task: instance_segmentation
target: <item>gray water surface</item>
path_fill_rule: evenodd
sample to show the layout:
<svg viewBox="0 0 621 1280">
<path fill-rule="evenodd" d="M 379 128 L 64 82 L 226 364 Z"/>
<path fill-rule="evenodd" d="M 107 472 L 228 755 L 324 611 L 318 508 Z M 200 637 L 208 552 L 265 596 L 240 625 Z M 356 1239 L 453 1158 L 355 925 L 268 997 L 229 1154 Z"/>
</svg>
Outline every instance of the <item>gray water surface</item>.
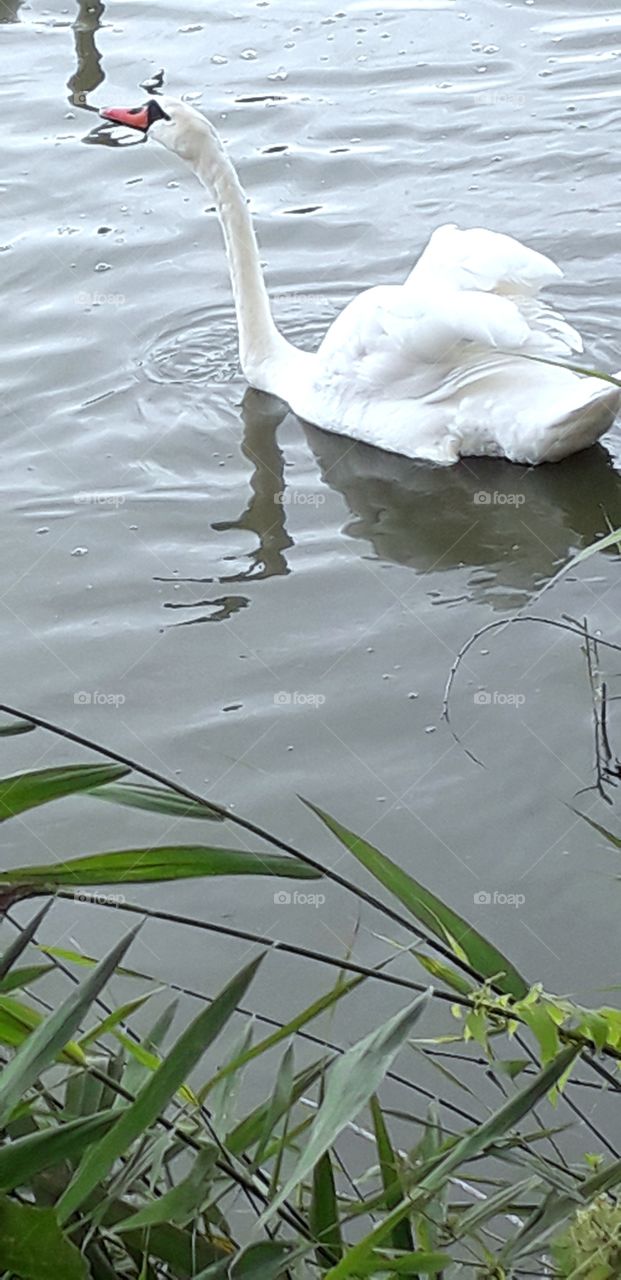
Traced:
<svg viewBox="0 0 621 1280">
<path fill-rule="evenodd" d="M 474 630 L 527 606 L 569 557 L 621 521 L 619 428 L 598 448 L 559 465 L 531 470 L 485 459 L 442 471 L 377 452 L 301 424 L 275 402 L 246 389 L 237 367 L 235 323 L 221 237 L 208 197 L 181 163 L 154 145 L 93 146 L 94 107 L 143 101 L 142 83 L 164 66 L 168 92 L 191 95 L 222 132 L 250 196 L 276 316 L 290 339 L 312 348 L 340 307 L 362 286 L 402 281 L 435 225 L 448 221 L 506 231 L 556 259 L 566 272 L 553 300 L 584 333 L 591 362 L 611 371 L 620 367 L 619 15 L 596 1 L 583 16 L 559 3 L 358 3 L 340 10 L 304 2 L 79 4 L 2 2 L 3 102 L 1 379 L 0 584 L 3 625 L 3 696 L 176 776 L 350 874 L 362 875 L 295 798 L 301 791 L 385 850 L 508 951 L 528 977 L 585 999 L 616 978 L 608 945 L 620 908 L 613 855 L 567 808 L 593 779 L 592 707 L 578 639 L 542 626 L 515 626 L 474 644 L 456 680 L 452 719 L 476 765 L 440 720 L 442 689 L 456 652 Z M 132 898 L 343 954 L 356 926 L 357 904 L 328 882 L 322 907 L 274 904 L 275 883 L 268 879 L 136 890 Z M 77 800 L 12 827 L 4 851 L 10 865 L 154 840 L 198 840 L 205 833 L 128 812 Z M 579 617 L 619 642 L 619 557 L 614 550 L 588 561 L 534 606 L 541 615 Z M 143 966 L 212 992 L 244 949 L 171 929 L 143 933 Z M 56 907 L 65 936 L 98 951 L 118 925 L 111 912 Z M 2 746 L 4 772 L 77 756 L 33 734 Z M 265 986 L 262 1006 L 284 1014 L 318 983 L 317 971 L 289 960 L 290 984 Z M 355 954 L 370 962 L 386 954 L 387 923 L 365 910 Z M 524 895 L 521 907 L 475 903 L 478 891 Z M 579 801 L 598 821 L 614 821 L 607 806 L 591 792 Z M 369 1026 L 366 996 L 352 1014 L 352 1026 Z M 614 693 L 615 661 L 601 656 Z"/>
</svg>

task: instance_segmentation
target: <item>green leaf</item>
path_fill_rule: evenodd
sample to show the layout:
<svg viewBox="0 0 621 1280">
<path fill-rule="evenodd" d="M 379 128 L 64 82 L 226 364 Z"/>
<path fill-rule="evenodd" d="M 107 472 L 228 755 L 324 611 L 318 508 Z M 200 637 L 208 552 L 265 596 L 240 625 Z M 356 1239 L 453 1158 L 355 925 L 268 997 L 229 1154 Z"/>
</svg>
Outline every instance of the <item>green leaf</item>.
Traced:
<svg viewBox="0 0 621 1280">
<path fill-rule="evenodd" d="M 444 963 L 436 958 L 425 954 L 419 951 L 415 951 L 414 956 L 431 975 L 462 995 L 470 995 L 474 988 L 471 982 Z"/>
<path fill-rule="evenodd" d="M 176 998 L 167 1005 L 157 1017 L 155 1022 L 141 1038 L 140 1042 L 133 1040 L 128 1042 L 140 1049 L 140 1054 L 133 1054 L 125 1068 L 122 1080 L 123 1085 L 130 1093 L 135 1094 L 144 1082 L 151 1070 L 156 1069 L 161 1060 L 159 1053 L 160 1048 L 166 1038 L 174 1020 L 178 1006 L 178 999 Z M 152 1063 L 149 1056 L 156 1060 Z M 147 1055 L 147 1060 L 141 1055 Z M 150 977 L 148 981 L 155 981 Z M 118 1039 L 119 1033 L 115 1033 Z"/>
<path fill-rule="evenodd" d="M 24 1280 L 88 1280 L 88 1271 L 86 1261 L 75 1246 L 61 1232 L 52 1209 L 42 1209 L 18 1203 L 4 1197 L 0 1199 L 0 1264 L 4 1270 Z"/>
<path fill-rule="evenodd" d="M 113 781 L 127 774 L 130 770 L 120 765 L 72 765 L 18 774 L 0 780 L 0 821 L 67 795 L 87 790 L 100 784 Z"/>
<path fill-rule="evenodd" d="M 231 1264 L 229 1274 L 232 1280 L 276 1280 L 287 1268 L 291 1255 L 291 1245 L 285 1242 L 273 1241 L 259 1241 L 246 1247 L 239 1253 Z"/>
<path fill-rule="evenodd" d="M 259 1220 L 259 1225 L 263 1226 L 267 1220 L 314 1167 L 318 1160 L 342 1131 L 359 1113 L 376 1090 L 427 1004 L 430 993 L 423 993 L 414 1002 L 356 1044 L 334 1062 L 328 1072 L 325 1094 L 309 1134 L 304 1150 L 286 1182 Z"/>
<path fill-rule="evenodd" d="M 326 1150 L 316 1163 L 312 1175 L 312 1192 L 310 1210 L 310 1225 L 314 1237 L 336 1260 L 342 1256 L 343 1246 L 333 1169 L 330 1151 Z M 323 1255 L 320 1249 L 317 1253 L 317 1263 L 321 1268 Z"/>
<path fill-rule="evenodd" d="M 594 1176 L 576 1186 L 572 1183 L 570 1194 L 559 1194 L 554 1190 L 526 1221 L 516 1236 L 506 1244 L 498 1259 L 511 1263 L 539 1249 L 549 1237 L 552 1231 L 574 1214 L 576 1208 L 588 1205 L 599 1195 L 612 1190 L 621 1182 L 621 1158 L 600 1169 Z"/>
<path fill-rule="evenodd" d="M 165 787 L 159 787 L 142 784 L 131 783 L 118 785 L 113 784 L 97 787 L 92 793 L 95 798 L 126 806 L 174 816 L 213 821 L 224 821 L 224 816 L 219 810 L 214 808 L 206 801 L 202 803 L 188 799 Z"/>
<path fill-rule="evenodd" d="M 157 992 L 151 991 L 143 994 L 114 1009 L 104 1018 L 80 1038 L 78 1044 L 83 1051 L 92 1043 L 106 1034 L 116 1029 L 119 1024 L 125 1021 L 138 1009 L 150 999 Z"/>
<path fill-rule="evenodd" d="M 31 965 L 14 969 L 4 977 L 0 979 L 0 993 L 5 994 L 19 988 L 26 987 L 32 984 L 49 972 L 54 969 L 54 965 Z"/>
<path fill-rule="evenodd" d="M 621 540 L 621 530 L 617 529 L 603 537 L 581 551 L 569 561 L 565 568 L 567 570 L 582 562 L 594 554 L 615 545 L 618 547 Z M 620 385 L 616 379 L 611 379 L 618 385 Z M 593 376 L 602 376 L 596 374 Z"/>
<path fill-rule="evenodd" d="M 33 1030 L 43 1024 L 45 1020 L 44 1015 L 40 1012 L 10 996 L 0 995 L 0 1038 L 6 1045 L 19 1046 L 30 1036 Z M 68 1041 L 63 1047 L 60 1055 L 66 1060 L 75 1064 L 83 1065 L 85 1061 L 85 1056 L 74 1041 Z"/>
<path fill-rule="evenodd" d="M 455 939 L 467 957 L 470 967 L 483 978 L 493 980 L 495 989 L 520 999 L 529 991 L 528 985 L 509 960 L 466 921 L 400 867 L 374 847 L 356 835 L 314 804 L 304 801 L 309 807 L 368 871 L 404 905 L 418 921 L 443 941 L 451 943 Z"/>
<path fill-rule="evenodd" d="M 208 1008 L 204 1009 L 184 1031 L 158 1069 L 146 1082 L 134 1100 L 123 1113 L 114 1127 L 86 1156 L 76 1174 L 58 1202 L 57 1211 L 59 1220 L 62 1224 L 95 1189 L 119 1158 L 137 1138 L 142 1136 L 157 1118 L 241 1002 L 261 961 L 260 955 L 234 977 Z"/>
<path fill-rule="evenodd" d="M 130 1074 L 135 1076 L 147 1073 L 153 1073 L 159 1069 L 164 1060 L 159 1054 L 148 1049 L 142 1044 L 134 1040 L 116 1029 L 113 1034 L 120 1044 L 143 1071 Z M 187 1085 L 182 1085 L 178 1091 L 180 1096 L 185 1102 L 195 1106 L 199 1106 L 199 1100 L 196 1094 L 191 1091 Z"/>
<path fill-rule="evenodd" d="M 392 1145 L 378 1099 L 374 1095 L 370 1101 L 374 1132 L 379 1161 L 380 1173 L 385 1195 L 385 1207 L 389 1212 L 401 1201 L 404 1193 L 397 1156 Z M 408 1253 L 413 1251 L 414 1243 L 409 1222 L 404 1219 L 395 1228 L 391 1235 L 391 1244 L 394 1249 Z"/>
<path fill-rule="evenodd" d="M 118 1110 L 109 1109 L 93 1116 L 68 1122 L 27 1136 L 0 1147 L 0 1190 L 11 1191 L 17 1187 L 27 1185 L 37 1174 L 66 1160 L 75 1161 L 91 1143 L 98 1139 L 118 1118 Z"/>
<path fill-rule="evenodd" d="M 273 1241 L 261 1241 L 248 1245 L 239 1252 L 230 1264 L 229 1269 L 230 1280 L 275 1280 L 285 1272 L 291 1260 L 292 1246 L 285 1242 Z"/>
<path fill-rule="evenodd" d="M 275 1106 L 275 1097 L 274 1093 L 239 1122 L 227 1136 L 224 1145 L 227 1151 L 234 1155 L 240 1155 L 262 1141 L 269 1118 L 272 1134 L 282 1116 L 302 1095 L 306 1093 L 322 1072 L 325 1066 L 325 1059 L 322 1058 L 301 1071 L 295 1078 L 289 1099 L 279 1098 L 279 1110 Z"/>
<path fill-rule="evenodd" d="M 26 733 L 34 730 L 37 726 L 28 721 L 17 719 L 8 722 L 4 722 L 0 723 L 0 736 L 5 736 L 16 735 Z"/>
<path fill-rule="evenodd" d="M 182 1226 L 191 1221 L 198 1213 L 208 1196 L 210 1188 L 210 1176 L 219 1154 L 217 1146 L 210 1145 L 198 1152 L 189 1173 L 168 1191 L 116 1225 L 116 1230 L 120 1232 L 135 1229 L 148 1227 L 162 1223 L 171 1223 Z"/>
<path fill-rule="evenodd" d="M 362 1264 L 356 1274 L 362 1276 L 368 1276 L 393 1273 L 414 1276 L 418 1274 L 437 1275 L 445 1268 L 452 1264 L 452 1259 L 448 1254 L 416 1250 L 405 1254 L 381 1253 L 373 1250 L 370 1255 Z"/>
<path fill-rule="evenodd" d="M 603 836 L 605 840 L 616 848 L 621 849 L 621 838 L 617 836 L 599 823 L 578 810 L 568 806 L 573 813 L 578 816 L 596 831 Z"/>
<path fill-rule="evenodd" d="M 363 976 L 344 981 L 340 981 L 329 991 L 315 1000 L 305 1009 L 277 1030 L 220 1068 L 211 1079 L 199 1090 L 198 1097 L 203 1102 L 212 1088 L 227 1076 L 297 1032 L 320 1014 L 337 1002 L 340 998 L 353 990 L 364 980 Z"/>
<path fill-rule="evenodd" d="M 55 1060 L 56 1054 L 64 1048 L 79 1025 L 82 1018 L 130 946 L 139 929 L 134 929 L 119 942 L 88 976 L 83 983 L 73 989 L 67 999 L 36 1028 L 20 1048 L 12 1060 L 0 1073 L 0 1126 L 4 1123 L 25 1092 L 38 1078 L 39 1074 Z"/>
<path fill-rule="evenodd" d="M 299 879 L 319 879 L 322 874 L 291 857 L 223 848 L 195 846 L 173 846 L 157 848 L 151 847 L 101 853 L 66 860 L 62 862 L 16 868 L 0 874 L 0 883 L 36 886 L 43 893 L 65 886 L 71 887 L 156 882 L 221 875 L 254 875 L 281 876 Z"/>
<path fill-rule="evenodd" d="M 466 1236 L 497 1215 L 504 1214 L 510 1210 L 515 1214 L 521 1212 L 518 1203 L 521 1196 L 528 1194 L 541 1185 L 540 1178 L 534 1175 L 522 1181 L 503 1186 L 500 1190 L 461 1214 L 451 1225 L 456 1239 Z"/>
<path fill-rule="evenodd" d="M 4 978 L 9 971 L 34 937 L 39 927 L 51 906 L 49 901 L 35 915 L 25 927 L 21 928 L 14 940 L 0 958 L 0 978 Z"/>
</svg>

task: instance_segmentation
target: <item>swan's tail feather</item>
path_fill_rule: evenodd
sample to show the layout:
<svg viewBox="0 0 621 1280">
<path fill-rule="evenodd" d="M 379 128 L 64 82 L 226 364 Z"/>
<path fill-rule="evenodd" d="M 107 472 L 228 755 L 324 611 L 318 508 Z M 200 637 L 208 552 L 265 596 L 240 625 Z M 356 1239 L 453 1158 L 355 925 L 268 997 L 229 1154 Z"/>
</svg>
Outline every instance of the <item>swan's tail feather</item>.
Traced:
<svg viewBox="0 0 621 1280">
<path fill-rule="evenodd" d="M 582 402 L 569 411 L 562 414 L 549 425 L 544 453 L 540 460 L 554 462 L 570 454 L 592 446 L 610 429 L 621 406 L 621 389 L 600 379 L 593 379 L 584 380 L 592 384 Z"/>
</svg>

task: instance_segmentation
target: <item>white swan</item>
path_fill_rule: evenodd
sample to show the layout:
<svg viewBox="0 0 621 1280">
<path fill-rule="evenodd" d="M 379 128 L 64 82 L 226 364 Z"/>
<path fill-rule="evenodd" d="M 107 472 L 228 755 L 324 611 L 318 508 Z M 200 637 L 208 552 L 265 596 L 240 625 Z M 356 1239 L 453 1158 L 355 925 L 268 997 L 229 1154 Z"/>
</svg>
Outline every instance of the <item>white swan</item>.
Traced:
<svg viewBox="0 0 621 1280">
<path fill-rule="evenodd" d="M 298 416 L 320 427 L 414 459 L 450 464 L 467 455 L 492 455 L 527 464 L 556 461 L 595 442 L 610 426 L 621 403 L 621 390 L 608 382 L 523 357 L 532 356 L 564 361 L 583 348 L 580 336 L 566 321 L 537 298 L 538 290 L 563 274 L 552 261 L 507 236 L 477 228 L 463 231 L 452 225 L 438 227 L 406 281 L 400 286 L 378 286 L 364 291 L 345 307 L 328 330 L 316 353 L 300 352 L 279 333 L 272 317 L 250 213 L 236 173 L 213 126 L 202 114 L 184 102 L 161 96 L 136 109 L 112 108 L 100 112 L 105 119 L 145 132 L 186 161 L 213 195 L 224 235 L 238 323 L 241 367 L 250 385 L 284 399 Z"/>
</svg>

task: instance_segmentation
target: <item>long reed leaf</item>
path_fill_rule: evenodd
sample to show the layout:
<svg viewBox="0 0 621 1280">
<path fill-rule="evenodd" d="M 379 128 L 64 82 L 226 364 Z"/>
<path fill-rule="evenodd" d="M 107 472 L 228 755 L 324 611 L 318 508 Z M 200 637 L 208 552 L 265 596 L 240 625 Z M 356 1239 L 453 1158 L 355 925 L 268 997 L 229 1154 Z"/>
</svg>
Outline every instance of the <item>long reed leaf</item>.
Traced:
<svg viewBox="0 0 621 1280">
<path fill-rule="evenodd" d="M 71 765 L 19 774 L 0 779 L 0 822 L 30 809 L 71 794 L 88 790 L 103 783 L 115 781 L 130 772 L 124 765 Z"/>
<path fill-rule="evenodd" d="M 481 935 L 465 920 L 385 855 L 311 802 L 304 801 L 307 805 L 362 865 L 410 911 L 414 917 L 433 933 L 453 947 L 457 955 L 460 950 L 464 953 L 471 968 L 483 978 L 494 979 L 495 988 L 519 999 L 527 994 L 529 987 L 525 980 L 507 958 Z"/>
<path fill-rule="evenodd" d="M 55 1060 L 56 1054 L 63 1049 L 79 1025 L 82 1018 L 103 987 L 129 948 L 138 931 L 137 927 L 120 940 L 80 985 L 75 987 L 67 998 L 32 1032 L 13 1058 L 0 1074 L 0 1126 L 4 1123 L 12 1110 L 23 1095 L 38 1078 L 39 1074 Z"/>
</svg>

